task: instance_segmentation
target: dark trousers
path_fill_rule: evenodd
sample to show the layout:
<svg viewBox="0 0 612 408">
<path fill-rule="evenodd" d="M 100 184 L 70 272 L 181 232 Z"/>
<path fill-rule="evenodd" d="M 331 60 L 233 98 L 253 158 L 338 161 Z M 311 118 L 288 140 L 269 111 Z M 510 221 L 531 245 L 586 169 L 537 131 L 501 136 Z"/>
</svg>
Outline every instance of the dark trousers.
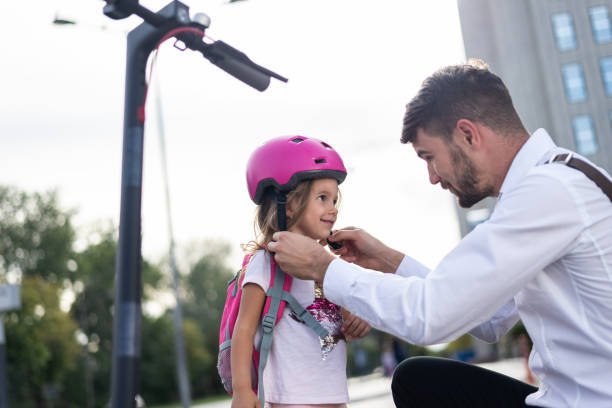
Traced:
<svg viewBox="0 0 612 408">
<path fill-rule="evenodd" d="M 524 400 L 527 395 L 537 391 L 537 388 L 513 378 L 480 367 L 449 359 L 426 357 L 414 357 L 403 361 L 395 370 L 392 382 L 392 393 L 396 407 L 401 408 L 438 407 L 464 407 L 477 408 L 526 407 Z"/>
</svg>

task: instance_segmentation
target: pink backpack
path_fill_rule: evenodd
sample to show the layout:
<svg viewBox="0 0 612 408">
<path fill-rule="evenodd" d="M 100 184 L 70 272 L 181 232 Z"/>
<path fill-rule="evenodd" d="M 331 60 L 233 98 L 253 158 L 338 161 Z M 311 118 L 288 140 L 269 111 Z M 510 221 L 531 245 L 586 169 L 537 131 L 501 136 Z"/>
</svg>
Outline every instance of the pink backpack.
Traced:
<svg viewBox="0 0 612 408">
<path fill-rule="evenodd" d="M 262 338 L 260 344 L 253 348 L 253 355 L 251 369 L 251 383 L 254 390 L 258 395 L 263 408 L 265 400 L 263 385 L 263 381 L 259 381 L 262 377 L 272 342 L 273 329 L 282 316 L 286 303 L 290 307 L 296 317 L 314 330 L 321 339 L 325 338 L 329 334 L 312 315 L 298 303 L 296 299 L 290 294 L 292 278 L 281 270 L 276 264 L 273 256 L 270 256 L 271 264 L 271 276 L 269 288 L 266 294 L 266 300 L 262 314 Z M 248 254 L 244 258 L 241 268 L 229 283 L 227 291 L 227 295 L 221 322 L 219 336 L 219 350 L 217 368 L 225 389 L 229 394 L 233 393 L 232 384 L 231 361 L 231 343 L 240 305 L 242 291 L 241 289 L 247 266 L 252 256 Z"/>
</svg>

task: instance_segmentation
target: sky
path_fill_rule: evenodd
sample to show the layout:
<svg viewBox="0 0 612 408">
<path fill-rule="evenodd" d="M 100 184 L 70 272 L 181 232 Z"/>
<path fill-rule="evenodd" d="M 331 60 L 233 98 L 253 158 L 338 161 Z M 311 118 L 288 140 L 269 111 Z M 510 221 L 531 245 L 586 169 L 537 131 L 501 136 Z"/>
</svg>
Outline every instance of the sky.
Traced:
<svg viewBox="0 0 612 408">
<path fill-rule="evenodd" d="M 204 245 L 206 240 L 225 240 L 233 249 L 229 264 L 238 267 L 241 257 L 239 245 L 253 238 L 254 206 L 246 190 L 245 171 L 249 155 L 258 145 L 275 136 L 300 134 L 325 140 L 341 154 L 349 174 L 341 186 L 342 202 L 336 228 L 352 225 L 366 229 L 384 242 L 432 267 L 460 240 L 453 197 L 429 183 L 424 162 L 417 158 L 412 148 L 399 142 L 404 106 L 417 91 L 423 79 L 440 67 L 465 60 L 455 0 L 410 1 L 286 0 L 250 0 L 230 4 L 219 0 L 184 0 L 192 12 L 206 12 L 213 22 L 206 35 L 226 42 L 247 54 L 253 61 L 290 79 L 287 84 L 274 80 L 263 94 L 231 77 L 194 52 L 176 50 L 169 41 L 160 47 L 147 106 L 142 212 L 143 253 L 150 261 L 160 260 L 168 250 L 168 233 L 155 101 L 161 101 L 166 143 L 173 225 L 177 246 Z M 0 150 L 0 183 L 31 191 L 58 190 L 61 206 L 74 210 L 80 249 L 96 238 L 90 232 L 119 218 L 126 33 L 142 22 L 135 16 L 117 22 L 102 15 L 103 2 L 94 0 L 0 2 L 0 14 L 6 17 L 0 28 L 3 40 L 0 44 Z M 142 4 L 156 11 L 168 2 L 141 0 Z M 55 17 L 73 20 L 76 25 L 60 26 L 51 24 Z"/>
</svg>

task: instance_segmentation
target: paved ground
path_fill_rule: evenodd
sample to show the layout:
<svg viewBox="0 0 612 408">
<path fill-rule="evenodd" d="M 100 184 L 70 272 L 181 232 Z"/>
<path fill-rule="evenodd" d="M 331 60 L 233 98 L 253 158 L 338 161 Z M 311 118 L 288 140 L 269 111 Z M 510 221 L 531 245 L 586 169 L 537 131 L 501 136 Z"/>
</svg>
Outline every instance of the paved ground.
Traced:
<svg viewBox="0 0 612 408">
<path fill-rule="evenodd" d="M 349 379 L 349 393 L 351 400 L 349 404 L 349 408 L 394 408 L 393 402 L 390 391 L 390 385 L 391 379 L 377 374 L 373 374 L 366 376 L 353 378 Z M 482 367 L 499 372 L 518 379 L 524 381 L 526 373 L 523 359 L 518 358 L 489 363 L 479 364 Z M 230 400 L 218 401 L 220 402 L 196 405 L 192 408 L 230 408 L 231 404 Z"/>
</svg>

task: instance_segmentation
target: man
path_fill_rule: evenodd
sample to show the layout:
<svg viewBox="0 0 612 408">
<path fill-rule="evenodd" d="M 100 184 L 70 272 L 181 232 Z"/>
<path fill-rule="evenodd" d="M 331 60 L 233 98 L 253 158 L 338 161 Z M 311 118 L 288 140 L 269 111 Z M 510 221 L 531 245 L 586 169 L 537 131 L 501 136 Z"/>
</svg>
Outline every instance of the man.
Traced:
<svg viewBox="0 0 612 408">
<path fill-rule="evenodd" d="M 425 80 L 419 92 L 407 106 L 401 143 L 411 143 L 418 156 L 427 162 L 430 181 L 455 194 L 460 205 L 468 207 L 488 196 L 499 197 L 490 219 L 476 227 L 431 271 L 408 256 L 388 247 L 364 231 L 352 228 L 335 232 L 330 240 L 342 243 L 339 260 L 312 241 L 287 232 L 276 233 L 268 247 L 283 270 L 298 278 L 322 281 L 326 296 L 375 326 L 415 344 L 433 344 L 450 341 L 467 332 L 488 342 L 497 341 L 521 318 L 534 344 L 529 365 L 540 381 L 540 389 L 479 367 L 449 360 L 426 358 L 408 359 L 396 369 L 391 389 L 397 407 L 463 406 L 468 407 L 536 406 L 553 407 L 612 407 L 612 204 L 601 189 L 610 189 L 610 176 L 595 171 L 601 188 L 582 172 L 568 166 L 575 163 L 588 165 L 586 159 L 560 156 L 569 163 L 548 160 L 569 151 L 557 147 L 543 128 L 530 136 L 519 119 L 504 83 L 479 60 L 442 69 Z"/>
</svg>

